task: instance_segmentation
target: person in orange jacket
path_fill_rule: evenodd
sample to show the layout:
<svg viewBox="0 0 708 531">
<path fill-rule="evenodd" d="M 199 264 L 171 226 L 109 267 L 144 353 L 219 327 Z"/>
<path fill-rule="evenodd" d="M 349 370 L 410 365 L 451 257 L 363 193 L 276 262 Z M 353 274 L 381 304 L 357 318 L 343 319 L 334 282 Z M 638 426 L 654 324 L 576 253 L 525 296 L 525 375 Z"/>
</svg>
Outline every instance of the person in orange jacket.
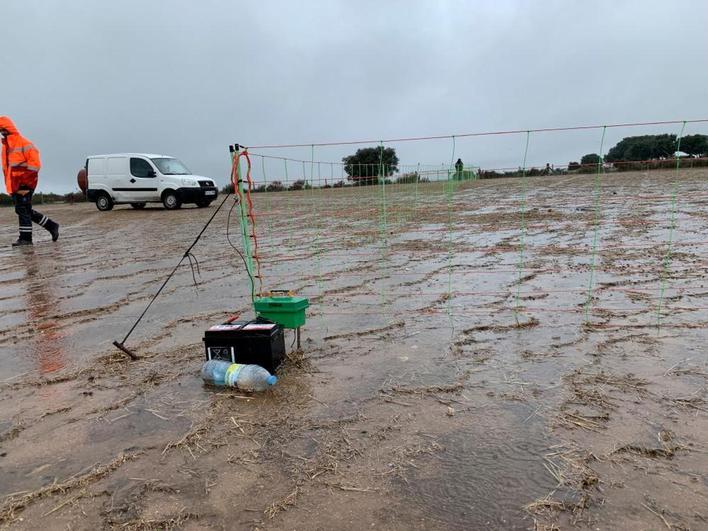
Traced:
<svg viewBox="0 0 708 531">
<path fill-rule="evenodd" d="M 0 135 L 2 135 L 2 165 L 7 192 L 12 196 L 19 221 L 19 238 L 12 246 L 32 245 L 32 222 L 36 223 L 43 227 L 50 232 L 53 242 L 59 238 L 59 225 L 44 215 L 32 209 L 32 197 L 38 181 L 38 173 L 41 166 L 39 152 L 35 146 L 27 139 L 21 135 L 10 118 L 5 116 L 0 116 Z"/>
</svg>

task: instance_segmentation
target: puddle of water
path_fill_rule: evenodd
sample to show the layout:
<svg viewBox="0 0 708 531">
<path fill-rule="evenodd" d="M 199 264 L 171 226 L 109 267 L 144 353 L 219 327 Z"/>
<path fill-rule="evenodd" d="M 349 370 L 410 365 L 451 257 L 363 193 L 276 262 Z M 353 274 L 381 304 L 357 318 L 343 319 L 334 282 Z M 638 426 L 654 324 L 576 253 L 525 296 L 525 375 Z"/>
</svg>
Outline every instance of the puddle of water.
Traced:
<svg viewBox="0 0 708 531">
<path fill-rule="evenodd" d="M 416 462 L 417 468 L 409 468 L 406 475 L 407 482 L 399 484 L 412 506 L 421 505 L 421 513 L 428 519 L 449 529 L 528 529 L 531 524 L 522 507 L 531 500 L 544 496 L 555 486 L 555 482 L 543 465 L 543 456 L 550 444 L 542 422 L 524 421 L 528 410 L 511 406 L 501 409 L 494 409 L 468 419 L 464 427 L 443 436 L 437 442 L 444 448 L 433 456 Z"/>
</svg>

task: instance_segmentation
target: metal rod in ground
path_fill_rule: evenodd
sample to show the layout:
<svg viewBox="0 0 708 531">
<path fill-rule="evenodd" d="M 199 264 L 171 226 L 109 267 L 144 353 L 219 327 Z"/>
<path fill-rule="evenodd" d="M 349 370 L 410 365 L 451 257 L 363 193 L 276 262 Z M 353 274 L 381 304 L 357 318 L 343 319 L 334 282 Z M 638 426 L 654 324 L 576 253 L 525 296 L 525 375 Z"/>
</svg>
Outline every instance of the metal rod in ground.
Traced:
<svg viewBox="0 0 708 531">
<path fill-rule="evenodd" d="M 129 356 L 132 360 L 136 360 L 140 358 L 138 356 L 127 348 L 121 343 L 118 343 L 118 341 L 114 341 L 113 344 L 114 346 Z"/>
</svg>

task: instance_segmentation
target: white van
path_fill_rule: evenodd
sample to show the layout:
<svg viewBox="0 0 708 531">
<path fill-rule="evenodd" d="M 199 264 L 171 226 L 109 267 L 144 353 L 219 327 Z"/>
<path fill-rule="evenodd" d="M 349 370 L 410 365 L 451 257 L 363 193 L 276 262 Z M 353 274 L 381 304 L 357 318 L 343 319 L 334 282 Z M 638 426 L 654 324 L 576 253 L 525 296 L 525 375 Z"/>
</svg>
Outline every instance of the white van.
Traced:
<svg viewBox="0 0 708 531">
<path fill-rule="evenodd" d="M 207 207 L 218 196 L 218 190 L 213 180 L 192 174 L 182 162 L 175 158 L 163 155 L 134 153 L 89 156 L 85 166 L 85 176 L 79 175 L 79 185 L 86 193 L 89 200 L 95 202 L 98 209 L 102 211 L 111 210 L 115 204 L 129 204 L 136 209 L 142 209 L 149 203 L 162 202 L 166 209 L 179 209 L 183 203 L 193 203 L 200 207 Z"/>
</svg>

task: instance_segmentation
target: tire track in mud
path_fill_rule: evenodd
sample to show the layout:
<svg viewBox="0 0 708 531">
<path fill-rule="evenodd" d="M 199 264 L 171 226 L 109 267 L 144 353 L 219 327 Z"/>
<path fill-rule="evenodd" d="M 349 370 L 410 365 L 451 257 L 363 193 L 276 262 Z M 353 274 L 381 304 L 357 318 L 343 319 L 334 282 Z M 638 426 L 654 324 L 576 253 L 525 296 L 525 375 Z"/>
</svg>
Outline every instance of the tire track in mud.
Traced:
<svg viewBox="0 0 708 531">
<path fill-rule="evenodd" d="M 337 334 L 324 337 L 322 341 L 331 341 L 339 339 L 351 339 L 373 335 L 377 335 L 397 329 L 405 327 L 405 323 L 403 321 L 399 321 L 386 326 L 377 328 L 364 330 L 360 331 Z"/>
<path fill-rule="evenodd" d="M 15 439 L 27 428 L 36 426 L 39 422 L 45 418 L 58 414 L 65 413 L 71 410 L 71 407 L 63 407 L 55 410 L 46 412 L 34 418 L 28 420 L 23 418 L 23 419 L 13 424 L 11 428 L 5 432 L 0 434 L 0 444 Z"/>
<path fill-rule="evenodd" d="M 371 294 L 375 294 L 374 290 L 357 291 L 376 281 L 390 279 L 390 276 L 379 276 L 377 277 L 368 277 L 360 283 L 336 288 L 325 289 L 321 294 L 309 298 L 311 302 L 318 302 L 322 301 L 328 297 L 333 295 L 356 294 L 354 295 Z"/>
<path fill-rule="evenodd" d="M 525 322 L 513 323 L 506 325 L 481 324 L 469 328 L 463 329 L 450 346 L 450 350 L 457 355 L 464 353 L 464 347 L 469 345 L 483 343 L 475 337 L 475 334 L 483 332 L 497 332 L 495 333 L 509 332 L 517 330 L 523 330 L 540 326 L 540 321 L 532 317 Z"/>
<path fill-rule="evenodd" d="M 112 460 L 104 464 L 95 465 L 90 471 L 77 474 L 61 482 L 57 482 L 30 492 L 7 496 L 0 504 L 0 524 L 11 522 L 15 519 L 17 513 L 22 511 L 39 500 L 56 495 L 74 491 L 79 488 L 84 488 L 106 477 L 118 469 L 125 463 L 136 458 L 140 453 L 121 453 Z"/>
<path fill-rule="evenodd" d="M 442 266 L 435 270 L 419 274 L 423 275 L 421 279 L 403 282 L 396 285 L 398 286 L 403 287 L 408 287 L 417 285 L 428 281 L 435 277 L 435 276 L 447 273 L 451 269 L 456 269 L 468 267 L 468 265 L 464 264 L 454 264 L 450 266 Z"/>
</svg>

